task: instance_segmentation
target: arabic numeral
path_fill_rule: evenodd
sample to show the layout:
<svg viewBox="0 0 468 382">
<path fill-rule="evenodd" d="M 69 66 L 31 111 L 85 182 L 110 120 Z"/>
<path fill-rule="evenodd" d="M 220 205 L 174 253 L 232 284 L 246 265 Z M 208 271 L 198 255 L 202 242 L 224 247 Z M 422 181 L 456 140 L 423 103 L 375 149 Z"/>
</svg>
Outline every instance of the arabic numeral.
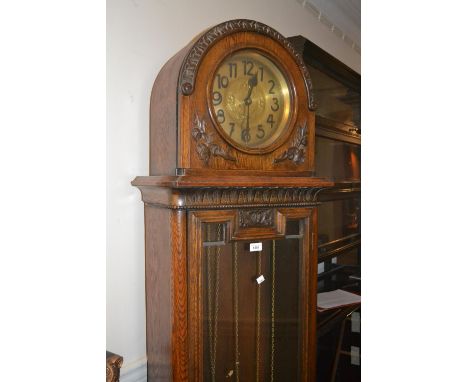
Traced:
<svg viewBox="0 0 468 382">
<path fill-rule="evenodd" d="M 225 121 L 225 116 L 224 111 L 223 109 L 219 109 L 217 112 L 217 119 L 219 123 L 224 123 Z"/>
<path fill-rule="evenodd" d="M 269 80 L 268 83 L 272 85 L 271 86 L 269 90 L 269 94 L 275 94 L 274 90 L 273 90 L 275 86 L 275 84 L 274 80 Z"/>
<path fill-rule="evenodd" d="M 254 65 L 252 61 L 242 61 L 243 63 L 244 71 L 244 75 L 254 75 L 251 72 L 254 66 Z"/>
<path fill-rule="evenodd" d="M 265 135 L 265 130 L 264 130 L 262 125 L 258 125 L 257 128 L 257 132 L 256 136 L 258 139 L 262 139 Z"/>
<path fill-rule="evenodd" d="M 226 76 L 222 76 L 219 74 L 216 75 L 218 82 L 218 88 L 220 89 L 228 87 L 229 81 L 228 77 Z"/>
<path fill-rule="evenodd" d="M 241 137 L 244 142 L 248 143 L 251 139 L 250 131 L 248 129 L 244 129 L 241 134 Z"/>
<path fill-rule="evenodd" d="M 229 63 L 229 77 L 232 78 L 232 77 L 237 78 L 237 63 Z"/>
<path fill-rule="evenodd" d="M 272 106 L 271 104 L 271 110 L 275 112 L 279 110 L 279 103 L 278 98 L 272 98 L 273 104 Z"/>
<path fill-rule="evenodd" d="M 271 124 L 270 125 L 270 128 L 273 128 L 273 124 L 276 122 L 273 120 L 273 114 L 269 114 L 268 118 L 267 119 L 267 123 Z"/>
<path fill-rule="evenodd" d="M 222 100 L 222 96 L 220 92 L 215 91 L 213 94 L 213 105 L 217 106 L 217 105 L 221 104 Z"/>
</svg>

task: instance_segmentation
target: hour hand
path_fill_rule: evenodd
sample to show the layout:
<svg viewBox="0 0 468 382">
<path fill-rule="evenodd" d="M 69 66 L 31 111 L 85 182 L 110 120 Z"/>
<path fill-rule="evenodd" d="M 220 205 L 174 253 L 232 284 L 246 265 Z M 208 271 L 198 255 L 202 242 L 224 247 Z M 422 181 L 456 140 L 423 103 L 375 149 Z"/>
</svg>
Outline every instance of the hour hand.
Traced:
<svg viewBox="0 0 468 382">
<path fill-rule="evenodd" d="M 256 72 L 254 76 L 251 76 L 248 82 L 249 84 L 249 89 L 251 89 L 257 85 L 258 83 L 258 72 Z"/>
<path fill-rule="evenodd" d="M 246 105 L 251 103 L 251 95 L 253 88 L 253 87 L 257 86 L 258 82 L 258 71 L 257 73 L 249 78 L 248 83 L 248 93 L 244 100 L 244 102 Z"/>
</svg>

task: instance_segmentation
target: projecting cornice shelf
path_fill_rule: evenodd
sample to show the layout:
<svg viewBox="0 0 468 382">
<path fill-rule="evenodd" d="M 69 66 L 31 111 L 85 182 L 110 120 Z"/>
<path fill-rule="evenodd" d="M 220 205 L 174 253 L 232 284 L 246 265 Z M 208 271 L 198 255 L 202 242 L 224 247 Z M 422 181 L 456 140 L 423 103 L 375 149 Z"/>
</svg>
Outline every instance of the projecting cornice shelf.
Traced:
<svg viewBox="0 0 468 382">
<path fill-rule="evenodd" d="M 146 203 L 168 208 L 182 209 L 187 208 L 213 208 L 218 209 L 240 207 L 287 207 L 310 206 L 316 205 L 319 192 L 334 185 L 334 183 L 315 178 L 303 177 L 258 177 L 248 176 L 232 179 L 221 177 L 204 178 L 185 176 L 144 176 L 135 178 L 132 184 L 140 189 L 142 196 L 142 200 Z"/>
<path fill-rule="evenodd" d="M 258 187 L 267 188 L 284 187 L 288 188 L 307 187 L 332 187 L 334 183 L 320 178 L 302 177 L 277 177 L 255 176 L 237 176 L 232 178 L 228 177 L 210 177 L 178 176 L 138 176 L 132 181 L 132 185 L 139 187 L 144 186 L 162 187 L 179 189 L 184 188 L 211 187 L 223 188 L 224 187 Z"/>
</svg>

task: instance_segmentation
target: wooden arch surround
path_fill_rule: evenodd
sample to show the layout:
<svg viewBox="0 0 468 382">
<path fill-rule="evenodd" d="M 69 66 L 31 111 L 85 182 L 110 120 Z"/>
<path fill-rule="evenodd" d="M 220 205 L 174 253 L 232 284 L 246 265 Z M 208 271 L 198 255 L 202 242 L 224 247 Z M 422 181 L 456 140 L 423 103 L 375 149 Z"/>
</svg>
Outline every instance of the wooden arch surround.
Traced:
<svg viewBox="0 0 468 382">
<path fill-rule="evenodd" d="M 150 175 L 207 175 L 208 173 L 220 175 L 310 176 L 314 175 L 314 146 L 315 118 L 311 79 L 302 58 L 286 38 L 269 26 L 252 20 L 232 20 L 218 25 L 205 31 L 169 60 L 163 67 L 157 77 L 152 90 L 150 112 Z M 266 54 L 280 62 L 287 76 L 294 94 L 293 103 L 295 107 L 288 128 L 281 141 L 265 155 L 256 155 L 244 152 L 224 138 L 216 127 L 209 105 L 209 86 L 213 80 L 214 70 L 222 59 L 241 49 L 250 49 Z"/>
</svg>

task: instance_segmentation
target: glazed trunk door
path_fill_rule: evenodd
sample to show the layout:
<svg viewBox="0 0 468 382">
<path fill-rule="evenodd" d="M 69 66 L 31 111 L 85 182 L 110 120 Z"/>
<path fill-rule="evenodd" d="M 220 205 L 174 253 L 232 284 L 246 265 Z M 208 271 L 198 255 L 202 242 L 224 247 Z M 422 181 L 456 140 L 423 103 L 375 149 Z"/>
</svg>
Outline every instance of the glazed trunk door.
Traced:
<svg viewBox="0 0 468 382">
<path fill-rule="evenodd" d="M 313 261 L 311 221 L 312 213 L 310 209 L 283 209 L 280 215 L 285 219 L 275 219 L 274 225 L 284 225 L 275 231 L 262 228 L 239 228 L 236 211 L 207 211 L 191 213 L 190 223 L 191 251 L 189 255 L 189 335 L 190 381 L 272 381 L 285 382 L 314 380 L 315 338 L 315 286 L 311 273 Z"/>
</svg>

